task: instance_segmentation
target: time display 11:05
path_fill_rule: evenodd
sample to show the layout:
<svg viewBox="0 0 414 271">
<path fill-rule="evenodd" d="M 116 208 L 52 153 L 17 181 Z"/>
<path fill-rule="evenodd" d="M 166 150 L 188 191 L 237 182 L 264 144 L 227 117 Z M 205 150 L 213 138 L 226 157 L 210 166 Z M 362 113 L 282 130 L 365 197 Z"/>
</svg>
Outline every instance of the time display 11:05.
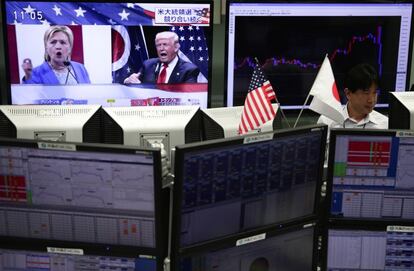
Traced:
<svg viewBox="0 0 414 271">
<path fill-rule="evenodd" d="M 22 11 L 18 12 L 19 11 L 13 11 L 13 15 L 15 20 L 23 20 L 27 19 L 36 20 L 42 20 L 43 18 L 43 13 L 42 11 L 38 11 L 26 12 Z"/>
</svg>

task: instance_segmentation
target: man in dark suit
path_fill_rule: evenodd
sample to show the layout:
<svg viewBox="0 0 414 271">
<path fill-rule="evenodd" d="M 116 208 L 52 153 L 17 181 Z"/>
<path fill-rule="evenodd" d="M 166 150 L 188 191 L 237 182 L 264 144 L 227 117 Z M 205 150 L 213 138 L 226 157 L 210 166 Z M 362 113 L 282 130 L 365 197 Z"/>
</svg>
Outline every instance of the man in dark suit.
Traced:
<svg viewBox="0 0 414 271">
<path fill-rule="evenodd" d="M 23 83 L 31 79 L 33 66 L 30 58 L 26 58 L 23 60 L 22 67 L 22 68 L 25 74 L 22 78 L 22 81 Z"/>
<path fill-rule="evenodd" d="M 184 61 L 184 60 L 178 57 L 178 52 L 180 47 L 178 35 L 174 32 L 166 31 L 165 32 L 161 32 L 156 35 L 155 42 L 158 58 L 152 58 L 144 61 L 143 66 L 138 73 L 134 73 L 124 80 L 124 83 L 128 84 L 151 83 L 163 84 L 184 83 L 196 83 L 200 71 L 198 67 L 192 63 Z"/>
</svg>

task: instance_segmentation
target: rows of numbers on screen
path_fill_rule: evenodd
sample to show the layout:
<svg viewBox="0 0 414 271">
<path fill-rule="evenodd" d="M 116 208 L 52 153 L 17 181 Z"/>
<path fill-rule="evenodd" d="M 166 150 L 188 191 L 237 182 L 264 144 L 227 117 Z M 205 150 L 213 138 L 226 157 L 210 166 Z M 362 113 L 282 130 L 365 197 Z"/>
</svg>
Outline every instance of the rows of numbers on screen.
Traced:
<svg viewBox="0 0 414 271">
<path fill-rule="evenodd" d="M 3 235 L 38 238 L 131 245 L 138 245 L 153 247 L 155 243 L 154 214 L 154 172 L 152 156 L 148 155 L 133 155 L 68 152 L 52 151 L 10 147 L 0 149 L 0 200 L 8 205 L 0 208 L 1 223 L 0 230 Z"/>
</svg>

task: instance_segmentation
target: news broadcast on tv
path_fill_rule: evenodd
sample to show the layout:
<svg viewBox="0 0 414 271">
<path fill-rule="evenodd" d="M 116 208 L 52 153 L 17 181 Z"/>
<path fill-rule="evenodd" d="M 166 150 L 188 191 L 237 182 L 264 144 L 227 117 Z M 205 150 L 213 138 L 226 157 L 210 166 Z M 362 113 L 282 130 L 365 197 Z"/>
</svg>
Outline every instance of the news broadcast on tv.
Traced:
<svg viewBox="0 0 414 271">
<path fill-rule="evenodd" d="M 207 1 L 197 3 L 169 2 L 160 3 L 152 2 L 139 3 L 105 2 L 74 2 L 6 1 L 4 5 L 5 9 L 7 28 L 5 32 L 8 63 L 11 104 L 98 104 L 106 106 L 196 105 L 206 109 L 208 105 L 211 51 L 212 21 L 210 14 L 212 3 Z"/>
</svg>

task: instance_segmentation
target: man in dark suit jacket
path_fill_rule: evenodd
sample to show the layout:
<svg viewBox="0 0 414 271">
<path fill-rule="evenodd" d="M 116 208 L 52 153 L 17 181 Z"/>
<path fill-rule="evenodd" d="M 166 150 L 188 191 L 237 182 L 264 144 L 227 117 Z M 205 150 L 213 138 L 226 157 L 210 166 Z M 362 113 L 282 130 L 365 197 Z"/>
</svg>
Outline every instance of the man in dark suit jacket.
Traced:
<svg viewBox="0 0 414 271">
<path fill-rule="evenodd" d="M 30 58 L 26 58 L 23 60 L 22 67 L 22 68 L 25 74 L 22 78 L 22 82 L 24 83 L 29 80 L 31 79 L 33 66 Z"/>
<path fill-rule="evenodd" d="M 177 83 L 195 83 L 200 72 L 199 68 L 197 66 L 178 57 L 178 52 L 180 47 L 178 35 L 174 32 L 167 31 L 161 32 L 156 35 L 155 42 L 158 58 L 152 58 L 144 61 L 143 66 L 138 73 L 133 73 L 123 81 L 128 84 L 146 83 L 168 84 Z"/>
</svg>

